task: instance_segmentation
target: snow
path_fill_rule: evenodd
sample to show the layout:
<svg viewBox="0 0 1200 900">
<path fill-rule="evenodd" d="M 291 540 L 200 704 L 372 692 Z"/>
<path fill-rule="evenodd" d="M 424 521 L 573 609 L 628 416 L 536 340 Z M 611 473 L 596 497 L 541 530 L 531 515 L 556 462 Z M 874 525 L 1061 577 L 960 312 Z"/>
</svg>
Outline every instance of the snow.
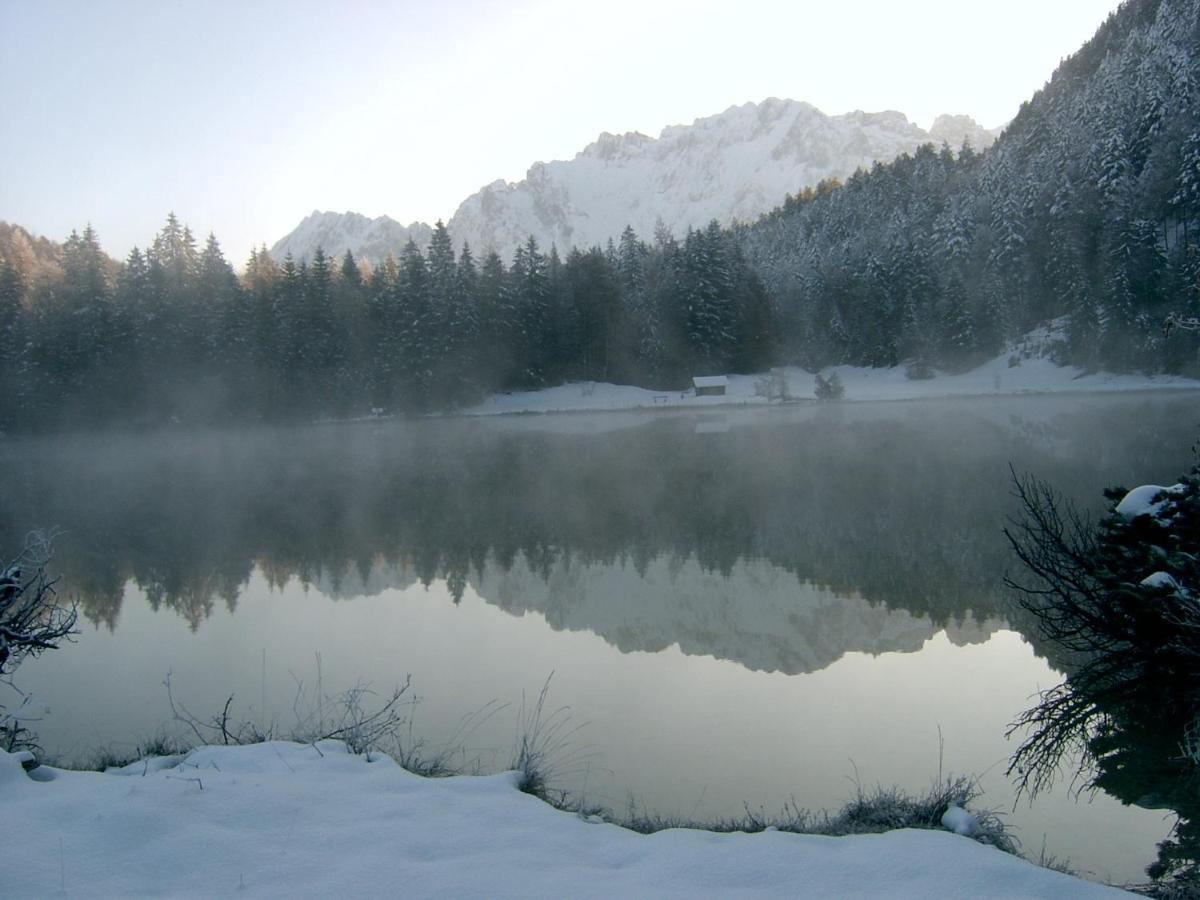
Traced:
<svg viewBox="0 0 1200 900">
<path fill-rule="evenodd" d="M 941 819 L 942 826 L 948 830 L 963 836 L 971 837 L 982 831 L 977 818 L 957 804 L 951 804 Z"/>
<path fill-rule="evenodd" d="M 185 759 L 183 755 L 150 757 L 118 767 L 109 767 L 104 771 L 109 775 L 142 776 L 165 769 L 175 768 Z"/>
<path fill-rule="evenodd" d="M 1170 487 L 1150 484 L 1137 487 L 1128 492 L 1115 507 L 1115 513 L 1131 520 L 1143 515 L 1157 517 L 1159 513 L 1167 503 L 1167 495 L 1181 493 L 1185 490 L 1183 484 L 1176 484 Z"/>
<path fill-rule="evenodd" d="M 429 780 L 406 772 L 384 755 L 354 756 L 337 741 L 313 745 L 273 742 L 246 747 L 200 747 L 174 766 L 119 775 L 43 769 L 41 782 L 26 775 L 16 757 L 0 751 L 0 784 L 6 818 L 5 897 L 162 895 L 169 896 L 377 896 L 534 897 L 855 896 L 1092 897 L 1119 896 L 1119 891 L 1043 868 L 947 832 L 909 830 L 846 838 L 802 836 L 779 832 L 721 834 L 675 829 L 648 836 L 553 808 L 517 790 L 515 773 Z"/>
<path fill-rule="evenodd" d="M 968 138 L 977 151 L 991 144 L 998 132 L 985 130 L 967 116 L 941 116 L 928 133 L 896 111 L 828 116 L 806 102 L 771 98 L 759 103 L 747 103 L 685 125 L 669 126 L 656 139 L 636 132 L 619 135 L 605 133 L 570 160 L 533 163 L 521 182 L 494 181 L 463 201 L 446 225 L 458 246 L 467 241 L 478 259 L 493 249 L 508 263 L 515 248 L 533 235 L 544 250 L 555 244 L 563 255 L 574 245 L 585 248 L 617 238 L 628 224 L 645 240 L 651 239 L 660 220 L 680 238 L 689 227 L 704 227 L 714 218 L 723 223 L 752 220 L 783 203 L 785 196 L 829 178 L 845 179 L 860 167 L 869 169 L 875 161 L 887 162 L 928 142 L 946 142 L 956 149 Z M 397 256 L 410 235 L 420 246 L 428 241 L 429 226 L 414 223 L 405 228 L 389 219 L 327 213 L 311 216 L 273 246 L 270 254 L 278 261 L 289 250 L 297 260 L 311 256 L 320 242 L 329 256 L 339 256 L 348 248 L 375 263 L 391 252 Z"/>
<path fill-rule="evenodd" d="M 836 371 L 845 389 L 844 402 L 918 400 L 936 398 L 1184 389 L 1200 390 L 1200 380 L 1168 375 L 1120 375 L 1102 372 L 1087 374 L 1075 367 L 1059 367 L 1046 358 L 1026 358 L 1015 366 L 1009 366 L 1010 353 L 1006 352 L 973 370 L 962 374 L 937 374 L 932 379 L 910 380 L 903 366 L 891 368 L 839 366 L 823 370 L 827 374 Z M 743 405 L 779 406 L 779 401 L 762 396 L 759 383 L 764 376 L 760 375 L 730 375 L 725 396 L 695 396 L 689 391 L 662 391 L 604 383 L 571 383 L 537 391 L 496 394 L 461 413 L 474 416 L 513 413 L 533 413 L 649 409 L 703 409 L 714 406 Z M 786 380 L 791 398 L 815 402 L 815 374 L 794 367 L 779 370 Z"/>
<path fill-rule="evenodd" d="M 314 210 L 295 229 L 272 246 L 268 255 L 281 264 L 289 253 L 297 264 L 302 260 L 311 260 L 318 246 L 336 265 L 349 249 L 357 258 L 376 266 L 385 261 L 389 255 L 397 256 L 410 239 L 423 249 L 428 245 L 432 232 L 431 226 L 417 222 L 405 226 L 385 215 L 372 219 L 354 212 L 339 213 Z"/>
<path fill-rule="evenodd" d="M 1185 599 L 1189 597 L 1190 593 L 1183 587 L 1178 582 L 1173 576 L 1166 572 L 1160 571 L 1156 571 L 1142 580 L 1139 585 L 1146 587 L 1168 589 Z"/>
<path fill-rule="evenodd" d="M 746 103 L 683 126 L 667 126 L 656 139 L 635 132 L 622 135 L 604 134 L 571 160 L 534 164 L 520 183 L 493 185 L 464 200 L 447 225 L 456 241 L 467 240 L 473 248 L 494 248 L 505 260 L 531 233 L 544 248 L 555 242 L 562 253 L 574 246 L 602 245 L 629 225 L 644 239 L 650 239 L 659 220 L 680 238 L 688 227 L 703 227 L 714 218 L 726 225 L 734 220 L 751 221 L 782 203 L 786 195 L 829 178 L 845 179 L 860 167 L 869 169 L 875 161 L 887 162 L 926 143 L 945 137 L 957 148 L 966 136 L 980 150 L 996 137 L 967 117 L 939 119 L 937 138 L 894 111 L 829 116 L 805 102 L 770 98 L 760 103 Z"/>
</svg>

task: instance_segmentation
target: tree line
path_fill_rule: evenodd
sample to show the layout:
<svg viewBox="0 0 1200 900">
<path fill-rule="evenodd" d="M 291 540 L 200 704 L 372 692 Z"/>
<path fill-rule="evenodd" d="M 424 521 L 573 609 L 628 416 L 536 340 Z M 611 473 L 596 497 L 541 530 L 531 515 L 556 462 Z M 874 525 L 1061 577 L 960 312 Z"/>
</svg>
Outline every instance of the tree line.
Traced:
<svg viewBox="0 0 1200 900">
<path fill-rule="evenodd" d="M 1195 335 L 1165 334 L 1166 317 L 1200 315 L 1200 4 L 1193 0 L 1129 0 L 1104 23 L 1091 41 L 1061 65 L 1047 85 L 1024 106 L 993 147 L 981 153 L 927 147 L 851 177 L 844 186 L 826 185 L 801 192 L 740 234 L 749 259 L 780 308 L 783 358 L 813 367 L 838 362 L 885 367 L 907 362 L 913 375 L 928 374 L 933 366 L 962 369 L 996 354 L 1009 342 L 1042 323 L 1056 322 L 1058 361 L 1092 369 L 1200 374 L 1200 344 Z"/>
<path fill-rule="evenodd" d="M 196 628 L 217 606 L 235 606 L 257 568 L 273 587 L 294 579 L 335 596 L 355 596 L 384 562 L 427 585 L 443 578 L 454 597 L 486 571 L 508 571 L 519 558 L 544 579 L 563 562 L 628 566 L 641 573 L 654 560 L 698 563 L 704 570 L 727 575 L 740 561 L 764 561 L 835 593 L 928 616 L 940 626 L 960 621 L 968 608 L 979 618 L 1004 616 L 1036 643 L 1036 632 L 1011 617 L 999 578 L 1011 560 L 998 524 L 1015 511 L 1006 465 L 1042 473 L 1079 502 L 1094 500 L 1094 487 L 1153 458 L 1168 471 L 1187 465 L 1195 421 L 1190 397 L 1162 397 L 1148 404 L 1145 398 L 1112 398 L 1055 420 L 1055 440 L 1047 445 L 1041 425 L 999 423 L 969 414 L 967 402 L 930 410 L 920 418 L 844 423 L 837 408 L 821 407 L 803 421 L 695 435 L 693 422 L 667 416 L 646 427 L 583 435 L 510 428 L 494 420 L 419 421 L 350 429 L 323 426 L 52 436 L 0 443 L 0 546 L 20 546 L 27 532 L 49 521 L 65 531 L 56 545 L 55 569 L 89 620 L 113 626 L 134 582 L 154 608 L 175 611 Z"/>
<path fill-rule="evenodd" d="M 661 389 L 683 387 L 694 374 L 759 371 L 773 364 L 906 366 L 912 378 L 971 367 L 1042 323 L 1052 323 L 1056 361 L 1086 368 L 1200 375 L 1200 332 L 1167 332 L 1162 323 L 1200 314 L 1200 0 L 1129 0 L 1052 76 L 987 152 L 927 146 L 847 179 L 805 189 L 754 224 L 691 230 L 679 240 L 661 228 L 648 243 L 629 230 L 603 248 L 571 249 L 565 258 L 531 239 L 506 261 L 491 253 L 478 260 L 439 223 L 426 250 L 412 244 L 373 269 L 352 257 L 277 261 L 258 249 L 238 277 L 211 235 L 202 248 L 173 214 L 148 246 L 117 266 L 103 254 L 91 227 L 56 248 L 28 241 L 24 256 L 0 235 L 0 427 L 11 429 L 107 421 L 142 422 L 340 417 L 373 411 L 418 412 L 470 404 L 490 392 L 541 387 L 572 380 L 616 381 Z"/>
<path fill-rule="evenodd" d="M 663 231 L 648 245 L 627 228 L 618 242 L 566 254 L 542 250 L 531 237 L 507 265 L 493 253 L 477 262 L 468 246 L 456 253 L 449 231 L 439 222 L 426 251 L 409 242 L 400 255 L 372 268 L 348 253 L 338 261 L 317 250 L 311 260 L 275 262 L 264 249 L 253 251 L 242 275 L 237 276 L 212 235 L 202 247 L 172 213 L 145 251 L 135 247 L 120 267 L 106 257 L 91 226 L 64 242 L 48 275 L 33 279 L 9 256 L 0 259 L 0 327 L 6 351 L 0 364 L 0 422 L 11 429 L 63 423 L 198 421 L 226 418 L 288 419 L 356 415 L 372 410 L 418 412 L 469 404 L 494 391 L 537 388 L 570 380 L 618 381 L 663 388 L 681 385 L 698 372 L 758 371 L 773 361 L 774 308 L 732 234 L 715 223 L 678 241 Z"/>
</svg>

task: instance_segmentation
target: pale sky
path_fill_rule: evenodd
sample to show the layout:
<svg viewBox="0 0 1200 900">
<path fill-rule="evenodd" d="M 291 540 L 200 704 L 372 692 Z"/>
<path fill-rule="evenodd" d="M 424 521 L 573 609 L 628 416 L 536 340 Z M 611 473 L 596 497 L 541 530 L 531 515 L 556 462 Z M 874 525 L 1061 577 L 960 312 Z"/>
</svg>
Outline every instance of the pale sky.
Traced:
<svg viewBox="0 0 1200 900">
<path fill-rule="evenodd" d="M 1091 36 L 1118 0 L 907 0 L 735 0 L 606 0 L 602 5 L 542 0 L 235 2 L 0 0 L 0 218 L 56 240 L 91 221 L 108 253 L 120 257 L 149 242 L 171 209 L 201 237 L 214 230 L 231 261 L 240 269 L 252 245 L 275 242 L 314 209 L 386 214 L 401 221 L 449 219 L 460 201 L 495 179 L 520 180 L 533 161 L 570 158 L 603 131 L 657 134 L 664 128 L 772 96 L 807 101 L 829 114 L 897 109 L 925 128 L 940 113 L 968 113 L 990 128 L 1007 122 L 1060 62 Z"/>
</svg>

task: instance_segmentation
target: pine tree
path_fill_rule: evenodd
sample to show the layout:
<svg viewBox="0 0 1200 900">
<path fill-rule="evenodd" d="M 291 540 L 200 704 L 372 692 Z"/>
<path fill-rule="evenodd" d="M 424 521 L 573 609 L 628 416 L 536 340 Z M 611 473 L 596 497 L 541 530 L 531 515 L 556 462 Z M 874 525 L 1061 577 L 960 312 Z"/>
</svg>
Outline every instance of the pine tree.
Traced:
<svg viewBox="0 0 1200 900">
<path fill-rule="evenodd" d="M 432 234 L 428 251 L 429 317 L 425 327 L 429 342 L 429 352 L 434 359 L 440 360 L 450 357 L 456 349 L 450 321 L 453 315 L 457 285 L 457 269 L 452 239 L 444 224 L 438 219 Z M 439 367 L 439 380 L 443 380 L 450 374 Z M 446 384 L 437 384 L 436 389 L 440 394 L 444 389 Z"/>
<path fill-rule="evenodd" d="M 150 276 L 158 310 L 154 323 L 155 365 L 160 365 L 164 374 L 158 392 L 162 415 L 176 415 L 185 396 L 193 394 L 205 372 L 211 346 L 206 329 L 207 311 L 198 281 L 199 258 L 191 231 L 170 212 L 163 228 L 154 239 L 149 250 Z"/>
<path fill-rule="evenodd" d="M 555 383 L 574 378 L 582 377 L 579 372 L 580 343 L 582 334 L 573 288 L 573 278 L 571 261 L 579 252 L 573 247 L 565 263 L 559 256 L 556 245 L 552 244 L 546 262 L 547 305 L 545 332 L 549 337 L 549 344 L 545 349 L 543 378 L 548 383 Z"/>
<path fill-rule="evenodd" d="M 334 317 L 339 325 L 343 345 L 337 365 L 338 400 L 340 409 L 347 412 L 356 405 L 361 407 L 370 405 L 372 383 L 370 374 L 372 351 L 372 339 L 370 335 L 370 317 L 367 285 L 363 270 L 351 251 L 347 250 L 342 258 L 333 290 Z"/>
<path fill-rule="evenodd" d="M 464 243 L 458 262 L 448 324 L 451 337 L 451 346 L 448 375 L 450 403 L 457 404 L 473 401 L 478 397 L 480 389 L 482 350 L 481 345 L 479 297 L 480 293 L 479 276 L 469 245 Z"/>
<path fill-rule="evenodd" d="M 279 267 L 263 246 L 252 250 L 243 279 L 243 291 L 245 295 L 249 322 L 246 379 L 242 384 L 241 390 L 247 401 L 247 412 L 265 416 L 275 414 L 274 405 L 281 393 L 280 374 L 278 355 L 282 350 L 277 323 L 274 317 L 276 295 L 282 275 Z"/>
<path fill-rule="evenodd" d="M 303 262 L 298 266 L 289 252 L 283 261 L 272 294 L 271 334 L 268 342 L 273 350 L 268 365 L 277 393 L 271 398 L 269 412 L 274 416 L 289 417 L 308 404 L 303 390 L 307 385 L 307 349 L 301 332 L 306 295 L 307 267 Z"/>
<path fill-rule="evenodd" d="M 686 336 L 693 366 L 697 372 L 714 373 L 726 371 L 729 367 L 735 329 L 732 279 L 724 238 L 715 220 L 703 231 L 688 231 L 681 254 L 682 282 Z"/>
<path fill-rule="evenodd" d="M 36 386 L 38 404 L 46 409 L 87 422 L 94 421 L 109 412 L 106 405 L 116 399 L 109 390 L 111 372 L 104 364 L 110 351 L 111 325 L 111 298 L 106 259 L 100 249 L 95 232 L 89 225 L 82 234 L 73 231 L 63 246 L 61 289 L 39 308 L 32 321 L 29 377 Z"/>
<path fill-rule="evenodd" d="M 620 366 L 618 343 L 623 332 L 621 292 L 616 268 L 609 253 L 594 249 L 586 253 L 573 252 L 568 261 L 568 282 L 571 308 L 577 332 L 575 348 L 580 364 L 580 375 L 588 380 L 610 381 L 614 370 Z"/>
<path fill-rule="evenodd" d="M 500 257 L 491 251 L 485 258 L 480 271 L 478 294 L 478 307 L 480 342 L 480 362 L 484 372 L 483 383 L 494 389 L 509 387 L 512 383 L 520 340 L 520 327 L 516 317 L 508 275 Z"/>
<path fill-rule="evenodd" d="M 310 400 L 314 405 L 317 412 L 340 409 L 343 401 L 343 386 L 338 367 L 346 351 L 343 322 L 336 317 L 333 299 L 333 277 L 329 259 L 319 246 L 314 253 L 307 281 L 300 330 Z"/>
<path fill-rule="evenodd" d="M 240 286 L 232 267 L 225 259 L 215 235 L 210 233 L 197 264 L 197 283 L 199 312 L 197 324 L 204 335 L 207 348 L 207 363 L 214 372 L 227 373 L 245 358 L 244 336 L 249 323 L 243 305 Z"/>
<path fill-rule="evenodd" d="M 622 318 L 624 325 L 621 336 L 621 344 L 627 359 L 628 375 L 633 381 L 655 386 L 659 384 L 662 361 L 662 340 L 659 314 L 648 286 L 647 271 L 650 250 L 638 238 L 632 227 L 626 226 L 622 234 L 617 253 L 617 270 L 623 307 Z"/>
<path fill-rule="evenodd" d="M 9 259 L 0 257 L 0 432 L 10 429 L 20 421 L 22 389 L 21 385 L 26 353 L 24 331 L 24 315 L 22 305 L 25 292 L 25 282 L 21 272 Z"/>
<path fill-rule="evenodd" d="M 24 279 L 19 269 L 6 258 L 0 257 L 0 346 L 4 351 L 0 356 L 0 361 L 11 360 L 15 355 L 14 337 L 21 311 L 21 305 L 25 289 Z"/>
<path fill-rule="evenodd" d="M 397 401 L 398 393 L 401 313 L 398 294 L 398 269 L 394 260 L 390 257 L 372 271 L 367 288 L 368 356 L 368 378 L 373 409 L 393 409 Z"/>
<path fill-rule="evenodd" d="M 168 216 L 163 228 L 155 238 L 150 251 L 165 271 L 165 277 L 173 290 L 182 291 L 189 283 L 197 270 L 197 256 L 194 238 L 188 228 L 180 223 L 172 211 Z"/>
<path fill-rule="evenodd" d="M 436 340 L 432 327 L 430 278 L 426 260 L 411 239 L 403 250 L 396 286 L 398 321 L 397 332 L 401 401 L 407 409 L 426 409 L 431 399 Z"/>
<path fill-rule="evenodd" d="M 508 287 L 504 304 L 506 317 L 511 315 L 518 330 L 513 351 L 515 369 L 511 375 L 513 386 L 531 388 L 543 385 L 547 374 L 547 362 L 551 351 L 550 314 L 550 299 L 546 257 L 539 250 L 536 240 L 531 236 L 523 246 L 517 248 L 507 279 Z"/>
</svg>

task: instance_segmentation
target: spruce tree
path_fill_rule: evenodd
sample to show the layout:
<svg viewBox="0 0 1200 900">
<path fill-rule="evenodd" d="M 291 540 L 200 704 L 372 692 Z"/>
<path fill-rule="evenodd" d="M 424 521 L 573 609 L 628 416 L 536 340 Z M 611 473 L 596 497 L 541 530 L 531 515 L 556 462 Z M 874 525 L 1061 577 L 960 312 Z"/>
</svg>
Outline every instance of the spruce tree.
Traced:
<svg viewBox="0 0 1200 900">
<path fill-rule="evenodd" d="M 13 428 L 20 421 L 23 372 L 26 354 L 22 303 L 25 291 L 25 283 L 21 271 L 6 257 L 0 257 L 0 432 Z"/>
<path fill-rule="evenodd" d="M 434 377 L 433 364 L 435 357 L 436 338 L 431 327 L 434 323 L 431 313 L 431 285 L 426 259 L 411 239 L 403 250 L 396 285 L 397 311 L 396 332 L 401 402 L 408 410 L 426 409 L 430 403 Z"/>
</svg>

